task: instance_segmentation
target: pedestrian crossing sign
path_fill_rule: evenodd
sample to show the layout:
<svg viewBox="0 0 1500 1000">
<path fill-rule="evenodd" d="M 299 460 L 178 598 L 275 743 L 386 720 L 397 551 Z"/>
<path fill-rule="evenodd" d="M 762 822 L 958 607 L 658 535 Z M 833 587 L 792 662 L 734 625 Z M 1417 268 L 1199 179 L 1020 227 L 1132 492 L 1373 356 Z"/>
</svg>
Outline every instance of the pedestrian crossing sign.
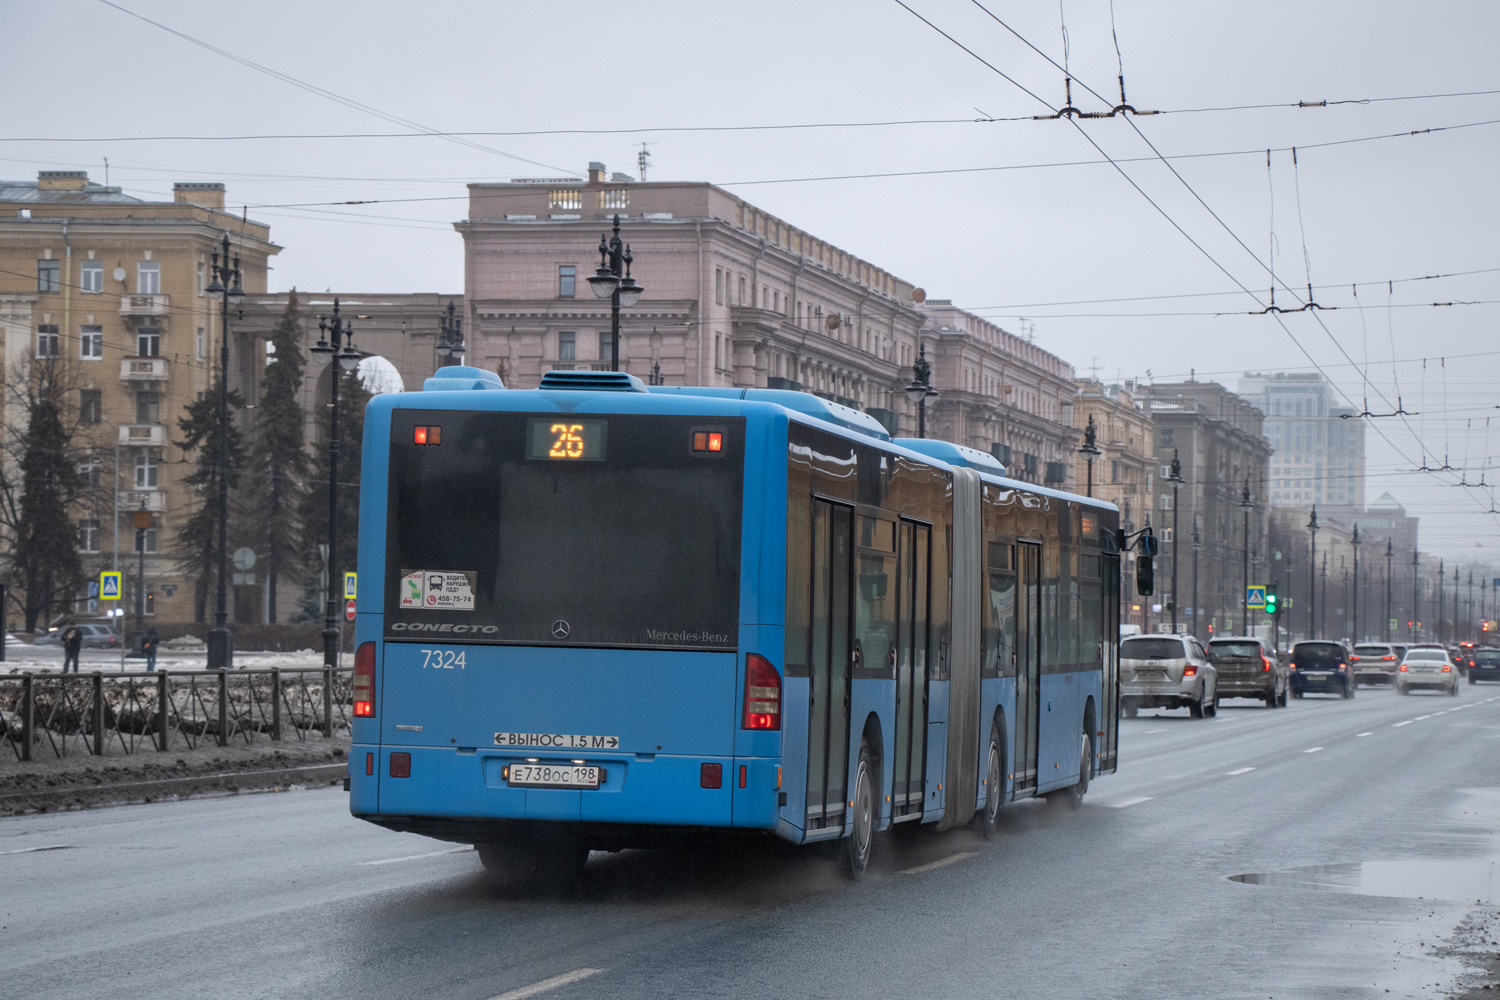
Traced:
<svg viewBox="0 0 1500 1000">
<path fill-rule="evenodd" d="M 1266 605 L 1266 585 L 1254 585 L 1246 587 L 1246 604 L 1247 608 L 1259 610 L 1264 609 Z"/>
<path fill-rule="evenodd" d="M 346 600 L 352 600 L 356 599 L 357 581 L 357 574 L 354 572 L 346 572 L 344 575 L 344 596 Z"/>
<path fill-rule="evenodd" d="M 122 574 L 118 571 L 104 571 L 100 573 L 99 588 L 99 598 L 103 600 L 119 600 L 121 596 L 121 578 Z"/>
</svg>

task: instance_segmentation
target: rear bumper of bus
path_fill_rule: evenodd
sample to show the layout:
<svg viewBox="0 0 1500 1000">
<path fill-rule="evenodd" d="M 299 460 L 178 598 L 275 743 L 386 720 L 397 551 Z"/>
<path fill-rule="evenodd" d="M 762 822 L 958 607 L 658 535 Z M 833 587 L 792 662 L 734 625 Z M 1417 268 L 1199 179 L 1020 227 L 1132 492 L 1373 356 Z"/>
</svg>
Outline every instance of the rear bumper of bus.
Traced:
<svg viewBox="0 0 1500 1000">
<path fill-rule="evenodd" d="M 558 823 L 608 850 L 611 844 L 642 846 L 668 840 L 701 837 L 707 832 L 773 832 L 777 829 L 780 797 L 778 759 L 589 752 L 580 757 L 483 749 L 355 745 L 351 749 L 350 809 L 356 817 L 387 827 L 468 843 L 482 843 L 509 828 Z M 605 770 L 598 789 L 512 788 L 504 775 L 508 764 L 535 759 L 565 764 L 578 760 Z M 396 767 L 392 768 L 392 754 L 410 755 Z"/>
</svg>

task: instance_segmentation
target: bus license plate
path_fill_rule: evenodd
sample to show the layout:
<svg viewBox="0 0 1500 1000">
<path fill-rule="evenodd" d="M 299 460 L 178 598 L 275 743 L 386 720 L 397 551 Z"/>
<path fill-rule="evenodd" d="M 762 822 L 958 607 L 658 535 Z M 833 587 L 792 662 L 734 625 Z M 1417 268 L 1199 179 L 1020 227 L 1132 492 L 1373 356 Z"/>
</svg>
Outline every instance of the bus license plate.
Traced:
<svg viewBox="0 0 1500 1000">
<path fill-rule="evenodd" d="M 510 786 L 532 787 L 597 789 L 601 782 L 601 769 L 596 766 L 583 766 L 523 763 L 508 765 L 508 782 Z"/>
</svg>

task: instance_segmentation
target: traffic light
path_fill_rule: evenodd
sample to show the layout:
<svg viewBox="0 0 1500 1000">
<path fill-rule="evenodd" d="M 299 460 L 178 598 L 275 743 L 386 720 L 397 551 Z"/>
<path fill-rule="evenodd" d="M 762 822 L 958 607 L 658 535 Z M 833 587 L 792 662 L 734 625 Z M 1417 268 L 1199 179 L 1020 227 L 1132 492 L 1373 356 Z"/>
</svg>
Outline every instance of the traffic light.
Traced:
<svg viewBox="0 0 1500 1000">
<path fill-rule="evenodd" d="M 1267 590 L 1265 597 L 1265 606 L 1264 610 L 1267 615 L 1275 615 L 1277 612 L 1277 605 L 1278 597 L 1273 591 Z"/>
</svg>

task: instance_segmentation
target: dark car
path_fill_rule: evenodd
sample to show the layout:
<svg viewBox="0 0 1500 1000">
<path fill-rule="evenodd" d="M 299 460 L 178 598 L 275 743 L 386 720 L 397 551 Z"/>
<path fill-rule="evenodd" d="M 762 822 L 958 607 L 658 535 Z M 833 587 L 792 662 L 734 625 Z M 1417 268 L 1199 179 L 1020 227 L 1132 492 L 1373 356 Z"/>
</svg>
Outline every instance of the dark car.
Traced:
<svg viewBox="0 0 1500 1000">
<path fill-rule="evenodd" d="M 1309 640 L 1296 643 L 1293 647 L 1289 668 L 1292 696 L 1301 699 L 1306 692 L 1337 694 L 1343 698 L 1353 698 L 1357 689 L 1353 672 L 1349 667 L 1348 652 L 1341 642 L 1330 640 Z"/>
<path fill-rule="evenodd" d="M 1468 658 L 1468 683 L 1474 684 L 1481 680 L 1486 681 L 1500 680 L 1500 648 L 1488 647 L 1479 647 L 1470 651 Z"/>
<path fill-rule="evenodd" d="M 118 626 L 96 623 L 80 623 L 76 626 L 82 633 L 81 647 L 85 649 L 118 649 L 121 644 L 121 636 Z M 36 637 L 35 646 L 62 646 L 62 634 L 67 630 L 65 625 L 52 630 L 48 634 Z"/>
<path fill-rule="evenodd" d="M 1208 655 L 1217 672 L 1217 692 L 1220 697 L 1243 697 L 1260 699 L 1270 708 L 1286 706 L 1288 691 L 1288 670 L 1277 660 L 1267 641 L 1253 637 L 1229 637 L 1214 638 L 1208 645 Z"/>
</svg>

